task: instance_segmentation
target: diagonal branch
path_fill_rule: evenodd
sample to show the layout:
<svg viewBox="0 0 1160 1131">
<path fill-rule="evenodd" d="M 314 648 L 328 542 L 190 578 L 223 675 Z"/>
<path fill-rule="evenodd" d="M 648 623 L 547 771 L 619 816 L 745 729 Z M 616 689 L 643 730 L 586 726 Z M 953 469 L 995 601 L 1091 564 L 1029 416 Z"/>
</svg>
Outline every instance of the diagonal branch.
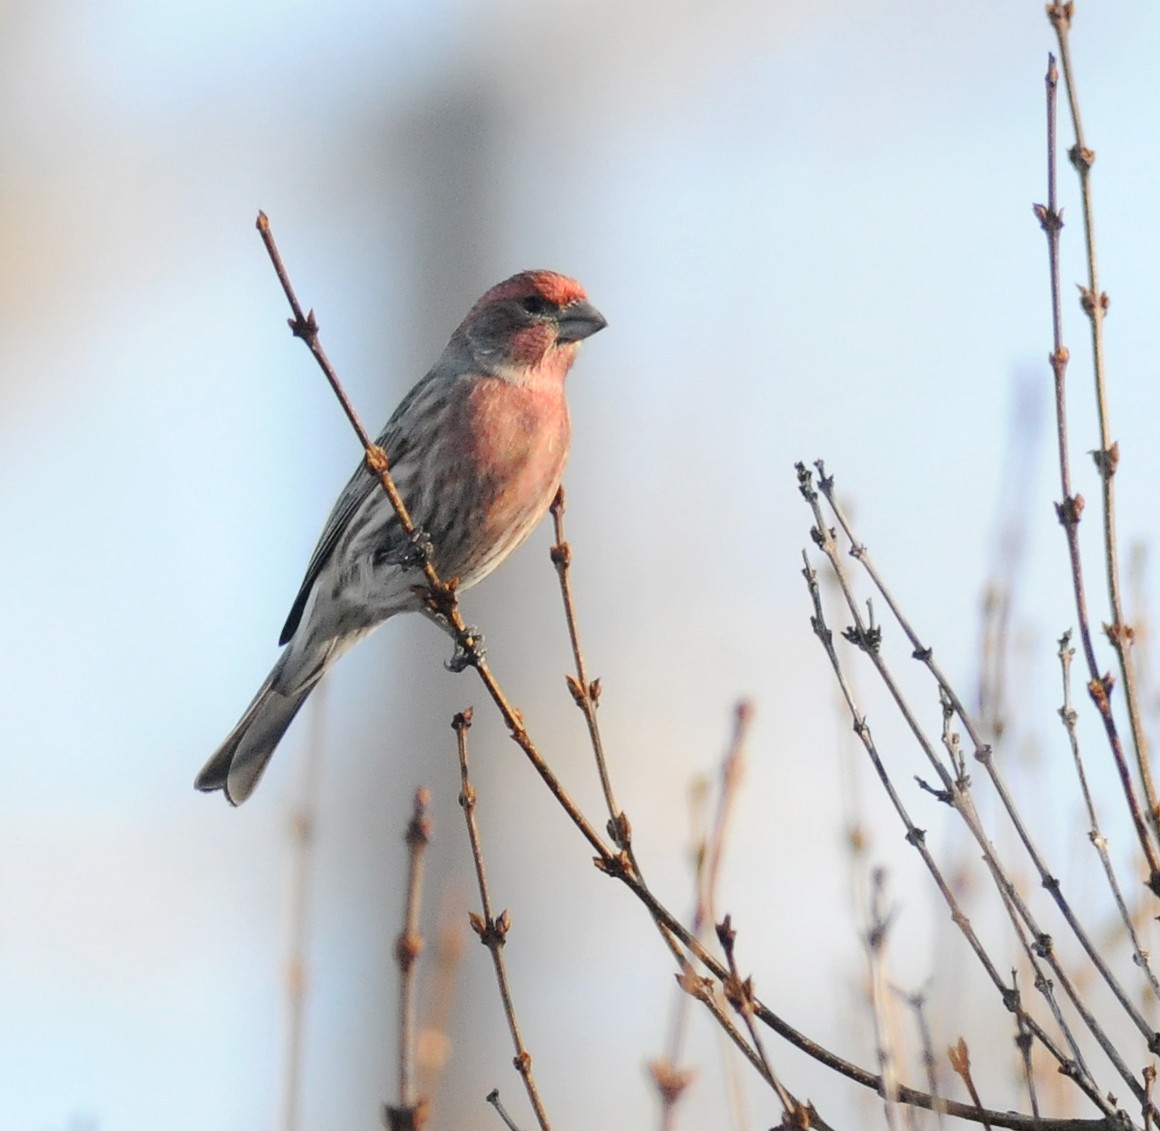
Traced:
<svg viewBox="0 0 1160 1131">
<path fill-rule="evenodd" d="M 421 563 L 431 606 L 446 618 L 468 663 L 472 665 L 516 742 L 559 805 L 596 853 L 594 864 L 606 874 L 622 882 L 646 908 L 670 950 L 685 948 L 722 986 L 730 975 L 727 966 L 713 954 L 662 904 L 636 871 L 626 851 L 610 848 L 553 773 L 523 724 L 522 717 L 506 696 L 460 614 L 454 581 L 443 582 L 429 559 Z M 369 440 L 320 344 L 316 319 L 304 314 L 291 286 L 264 214 L 259 214 L 258 227 L 294 315 L 290 325 L 295 334 L 303 338 L 335 392 L 364 449 L 369 469 L 377 476 L 407 535 L 415 535 L 415 526 L 391 478 L 386 452 Z M 1014 1131 L 1120 1131 L 1128 1125 L 1098 1094 L 1088 1096 L 1106 1113 L 1103 1119 L 1041 1120 L 1011 1112 L 983 1111 L 902 1085 L 898 1086 L 898 1101 L 912 1106 L 937 1110 L 973 1122 L 983 1121 Z M 885 1087 L 881 1077 L 834 1054 L 787 1023 L 760 1000 L 753 997 L 753 1016 L 813 1059 L 850 1080 L 883 1095 Z M 750 1048 L 747 1054 L 760 1072 L 761 1061 Z M 710 993 L 707 1003 L 712 1013 L 715 1005 Z M 824 1127 L 810 1108 L 816 1126 Z M 1045 1033 L 1040 1039 L 1052 1047 Z"/>
<path fill-rule="evenodd" d="M 904 614 L 875 565 L 865 545 L 855 535 L 852 524 L 835 496 L 833 476 L 826 476 L 822 462 L 818 460 L 819 488 L 850 542 L 850 551 L 887 603 L 913 649 L 913 656 L 928 669 L 974 745 L 974 758 L 983 765 L 1006 814 L 1040 878 L 1083 950 L 1153 1053 L 1160 1052 L 1160 1038 L 1121 985 L 1063 893 L 1060 881 L 1049 871 L 1012 798 L 989 745 L 934 658 L 932 649 L 924 644 Z M 997 853 L 979 819 L 968 790 L 955 786 L 947 799 L 959 813 L 984 854 L 988 866 L 1021 919 L 1036 938 L 1049 940 L 1000 864 Z M 1112 1040 L 1080 998 L 1052 945 L 1041 949 L 1056 978 L 1092 1033 L 1135 1095 L 1142 1096 L 1142 1087 L 1115 1050 Z M 928 744 L 887 667 L 876 650 L 867 654 L 924 750 Z M 832 532 L 819 534 L 821 545 L 839 577 L 851 614 L 859 624 L 861 616 L 839 559 Z M 799 485 L 812 508 L 818 532 L 825 526 L 814 488 L 803 478 L 804 466 L 799 464 Z"/>
</svg>

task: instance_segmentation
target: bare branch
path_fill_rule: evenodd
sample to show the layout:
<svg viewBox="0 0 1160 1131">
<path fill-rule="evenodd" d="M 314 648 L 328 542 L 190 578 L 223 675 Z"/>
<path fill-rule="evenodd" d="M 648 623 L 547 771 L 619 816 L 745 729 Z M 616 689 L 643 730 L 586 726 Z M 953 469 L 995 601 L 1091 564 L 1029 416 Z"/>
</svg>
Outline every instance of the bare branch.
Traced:
<svg viewBox="0 0 1160 1131">
<path fill-rule="evenodd" d="M 1047 15 L 1056 33 L 1075 141 L 1068 155 L 1080 181 L 1088 277 L 1086 286 L 1081 288 L 1081 307 L 1089 319 L 1094 373 L 1094 388 L 1099 426 L 1099 448 L 1092 454 L 1101 477 L 1105 571 L 1112 622 L 1105 631 L 1118 657 L 1136 759 L 1145 798 L 1147 815 L 1153 835 L 1160 839 L 1160 805 L 1148 755 L 1148 744 L 1140 706 L 1133 650 L 1133 628 L 1124 620 L 1117 545 L 1114 478 L 1119 462 L 1119 446 L 1111 437 L 1104 337 L 1104 323 L 1110 298 L 1099 286 L 1091 170 L 1096 158 L 1085 137 L 1071 53 L 1070 36 L 1072 4 L 1055 1 L 1047 5 Z M 1160 878 L 1152 875 L 1153 890 L 1160 896 Z M 1149 866 L 1156 873 L 1156 856 L 1148 854 Z M 1049 158 L 1054 163 L 1054 137 Z"/>
<path fill-rule="evenodd" d="M 313 860 L 316 811 L 317 782 L 324 745 L 326 707 L 328 683 L 324 680 L 314 697 L 310 731 L 301 765 L 301 774 L 297 789 L 298 798 L 291 816 L 292 868 L 290 907 L 290 953 L 287 972 L 287 995 L 288 1003 L 286 1069 L 283 1103 L 283 1131 L 298 1131 L 300 1124 L 300 1108 L 305 1018 L 308 983 L 308 942 L 311 906 L 311 868 Z"/>
<path fill-rule="evenodd" d="M 510 1117 L 500 1101 L 498 1089 L 494 1089 L 486 1096 L 486 1101 L 494 1107 L 506 1126 L 511 1131 L 520 1131 L 520 1129 Z"/>
<path fill-rule="evenodd" d="M 960 1036 L 956 1044 L 948 1049 L 948 1055 L 953 1071 L 959 1076 L 971 1097 L 976 1109 L 982 1111 L 981 1100 L 972 1076 L 969 1051 L 966 1041 Z M 990 1131 L 990 1124 L 985 1120 L 981 1120 L 986 1131 Z"/>
<path fill-rule="evenodd" d="M 412 1106 L 410 1078 L 415 1026 L 415 965 L 424 945 L 419 926 L 422 898 L 423 865 L 426 847 L 430 840 L 431 825 L 426 813 L 430 800 L 429 792 L 421 787 L 415 794 L 412 816 L 404 839 L 409 851 L 404 927 L 396 942 L 396 958 L 399 969 L 399 1050 L 398 1073 L 400 1105 Z"/>
<path fill-rule="evenodd" d="M 927 668 L 974 744 L 974 758 L 983 765 L 1008 818 L 1040 878 L 1076 938 L 1125 1013 L 1147 1041 L 1150 1051 L 1160 1050 L 1160 1040 L 1112 972 L 1063 893 L 1060 881 L 1048 870 L 994 760 L 990 745 L 983 741 L 979 728 L 933 657 L 933 650 L 919 638 L 874 564 L 867 549 L 856 536 L 834 492 L 834 477 L 825 475 L 823 462 L 818 461 L 819 489 L 851 544 L 850 552 L 884 598 L 911 645 L 914 657 Z M 983 853 L 986 864 L 1012 907 L 1036 939 L 1051 941 L 1012 882 L 981 823 L 968 790 L 959 787 L 933 755 L 930 744 L 877 649 L 869 651 L 869 657 L 915 737 L 950 791 L 947 799 L 963 819 Z M 1036 947 L 1088 1028 L 1126 1083 L 1139 1098 L 1141 1085 L 1115 1049 L 1113 1041 L 1077 992 L 1071 978 L 1051 946 Z M 815 515 L 815 536 L 838 576 L 859 632 L 864 631 L 859 610 L 836 548 L 833 532 L 818 534 L 824 525 L 817 494 L 803 479 L 804 467 L 799 464 L 799 484 Z"/>
<path fill-rule="evenodd" d="M 607 831 L 614 844 L 629 855 L 634 867 L 638 867 L 632 853 L 631 825 L 615 799 L 597 716 L 601 689 L 600 679 L 590 679 L 581 644 L 571 585 L 570 571 L 572 550 L 564 535 L 565 491 L 561 485 L 550 507 L 554 525 L 555 541 L 550 551 L 551 559 L 556 568 L 575 665 L 575 676 L 567 677 L 569 689 L 576 704 L 584 715 L 609 816 Z"/>
<path fill-rule="evenodd" d="M 506 909 L 497 918 L 493 912 L 480 837 L 475 817 L 476 793 L 468 774 L 467 732 L 471 725 L 472 713 L 470 708 L 455 716 L 452 725 L 456 733 L 461 779 L 460 804 L 464 812 L 484 915 L 470 915 L 471 926 L 491 955 L 506 1019 L 516 1053 L 513 1063 L 520 1075 L 542 1131 L 550 1131 L 550 1124 L 532 1072 L 532 1059 L 523 1040 L 516 1014 L 502 949 L 512 922 Z M 498 1092 L 496 1102 L 498 1111 Z"/>
</svg>

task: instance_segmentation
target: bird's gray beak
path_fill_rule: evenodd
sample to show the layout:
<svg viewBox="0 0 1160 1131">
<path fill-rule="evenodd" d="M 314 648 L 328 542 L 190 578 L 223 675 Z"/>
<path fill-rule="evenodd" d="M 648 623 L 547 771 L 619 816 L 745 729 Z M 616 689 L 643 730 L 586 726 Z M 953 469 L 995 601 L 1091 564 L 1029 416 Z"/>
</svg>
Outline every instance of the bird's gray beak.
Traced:
<svg viewBox="0 0 1160 1131">
<path fill-rule="evenodd" d="M 607 324 L 606 319 L 596 308 L 586 301 L 576 301 L 563 308 L 558 319 L 557 342 L 561 344 L 581 341 L 603 329 Z"/>
</svg>

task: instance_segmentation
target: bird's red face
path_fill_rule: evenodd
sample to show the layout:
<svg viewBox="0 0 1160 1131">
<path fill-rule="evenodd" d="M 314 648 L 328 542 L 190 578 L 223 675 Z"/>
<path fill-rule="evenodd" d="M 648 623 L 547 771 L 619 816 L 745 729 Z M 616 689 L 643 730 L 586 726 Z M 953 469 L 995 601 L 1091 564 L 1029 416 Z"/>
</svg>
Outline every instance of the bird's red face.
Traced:
<svg viewBox="0 0 1160 1131">
<path fill-rule="evenodd" d="M 549 271 L 536 270 L 520 273 L 497 285 L 484 295 L 469 313 L 461 328 L 477 360 L 495 374 L 516 381 L 532 379 L 538 371 L 563 377 L 573 361 L 580 341 L 606 326 L 605 318 L 587 301 L 586 291 L 575 280 Z"/>
</svg>

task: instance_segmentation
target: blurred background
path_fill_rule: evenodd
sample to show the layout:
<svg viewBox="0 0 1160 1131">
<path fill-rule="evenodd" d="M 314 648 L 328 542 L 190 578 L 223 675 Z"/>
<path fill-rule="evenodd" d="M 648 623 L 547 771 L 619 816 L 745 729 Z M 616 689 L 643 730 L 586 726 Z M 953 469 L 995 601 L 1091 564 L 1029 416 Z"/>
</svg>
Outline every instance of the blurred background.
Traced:
<svg viewBox="0 0 1160 1131">
<path fill-rule="evenodd" d="M 1062 535 L 1054 519 L 1046 254 L 1030 203 L 1044 198 L 1043 73 L 1053 38 L 1039 3 L 816 0 L 645 3 L 448 0 L 372 3 L 8 2 L 0 8 L 0 643 L 0 1130 L 285 1127 L 293 812 L 312 726 L 325 737 L 310 789 L 317 809 L 310 882 L 299 1120 L 303 1128 L 378 1126 L 379 1103 L 394 1098 L 394 937 L 402 924 L 403 832 L 416 786 L 433 791 L 427 930 L 475 907 L 449 719 L 474 703 L 473 757 L 495 900 L 515 921 L 507 951 L 517 1003 L 547 1104 L 561 1125 L 654 1126 L 656 1103 L 643 1064 L 660 1053 L 673 1001 L 672 963 L 635 901 L 592 869 L 589 849 L 549 801 L 470 674 L 444 672 L 450 646 L 427 623 L 391 623 L 337 667 L 318 713 L 301 716 L 251 803 L 238 810 L 192 790 L 193 775 L 235 722 L 276 656 L 276 638 L 330 504 L 360 453 L 308 352 L 287 333 L 285 303 L 252 224 L 266 210 L 302 300 L 318 312 L 325 344 L 369 428 L 376 430 L 484 288 L 526 266 L 574 274 L 609 320 L 568 378 L 576 442 L 566 479 L 577 603 L 618 794 L 652 883 L 677 912 L 691 907 L 689 783 L 720 760 L 737 698 L 750 698 L 757 715 L 720 892 L 761 995 L 790 1022 L 868 1066 L 874 1051 L 860 995 L 862 923 L 842 833 L 843 716 L 809 624 L 800 553 L 810 540 L 792 464 L 823 457 L 914 622 L 967 693 L 978 678 L 980 598 L 989 577 L 1018 568 L 1019 707 L 1045 720 L 1041 767 L 1060 757 L 1053 639 L 1073 621 Z M 1148 219 L 1159 177 L 1156 7 L 1081 5 L 1075 47 L 1095 172 L 1124 546 L 1156 530 L 1155 242 Z M 563 780 L 602 824 L 583 725 L 563 686 L 570 660 L 545 528 L 464 603 L 498 674 Z M 457 978 L 450 1058 L 435 1105 L 440 1127 L 499 1126 L 481 1098 L 497 1084 L 517 1120 L 529 1127 L 485 951 L 469 945 Z M 954 948 L 896 827 L 867 792 L 870 857 L 891 867 L 899 980 L 919 988 Z M 1076 487 L 1097 500 L 1087 340 L 1070 284 L 1083 278 L 1078 193 L 1067 165 L 1061 172 Z M 837 1124 L 877 1106 L 772 1041 L 782 1078 Z M 700 1069 L 683 1125 L 724 1126 L 719 1042 L 700 1018 L 688 1056 Z M 1084 827 L 1041 812 L 1068 862 L 1084 853 Z M 987 1040 L 966 1006 L 937 1035 Z M 777 1122 L 772 1096 L 752 1089 L 753 1127 Z M 939 807 L 908 784 L 908 799 L 939 834 Z"/>
</svg>

